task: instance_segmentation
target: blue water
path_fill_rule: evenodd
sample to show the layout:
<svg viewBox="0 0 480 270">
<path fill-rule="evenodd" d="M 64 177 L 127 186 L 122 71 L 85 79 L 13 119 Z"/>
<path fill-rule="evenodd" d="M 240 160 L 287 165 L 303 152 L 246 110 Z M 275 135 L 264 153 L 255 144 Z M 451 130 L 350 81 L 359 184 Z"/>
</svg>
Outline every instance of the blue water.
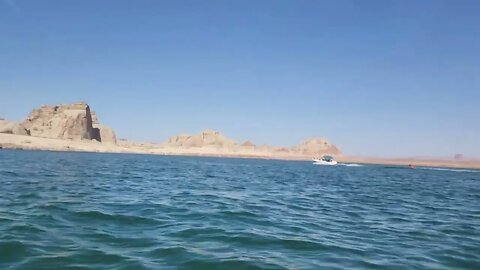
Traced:
<svg viewBox="0 0 480 270">
<path fill-rule="evenodd" d="M 397 167 L 371 166 L 314 166 L 309 162 L 103 154 L 8 151 L 2 150 L 0 156 L 0 269 L 332 269 L 480 269 L 480 171 L 462 171 L 436 170 L 426 168 L 413 170 Z"/>
</svg>

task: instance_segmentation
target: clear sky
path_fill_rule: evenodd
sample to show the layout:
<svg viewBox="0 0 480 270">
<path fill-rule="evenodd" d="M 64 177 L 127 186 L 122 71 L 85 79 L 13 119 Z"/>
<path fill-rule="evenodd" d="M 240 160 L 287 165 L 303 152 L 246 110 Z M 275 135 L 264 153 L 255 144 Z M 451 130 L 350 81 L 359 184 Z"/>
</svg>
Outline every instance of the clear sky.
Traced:
<svg viewBox="0 0 480 270">
<path fill-rule="evenodd" d="M 41 0 L 0 0 L 0 116 L 14 120 L 23 119 L 32 108 L 47 104 L 87 101 L 98 114 L 100 121 L 114 128 L 120 138 L 161 142 L 176 133 L 196 133 L 205 128 L 215 129 L 241 142 L 248 139 L 258 144 L 293 145 L 306 138 L 320 136 L 327 137 L 347 154 L 377 156 L 435 156 L 450 157 L 457 153 L 480 158 L 480 0 L 453 0 L 303 1 L 299 0 L 283 1 L 201 1 Z"/>
</svg>

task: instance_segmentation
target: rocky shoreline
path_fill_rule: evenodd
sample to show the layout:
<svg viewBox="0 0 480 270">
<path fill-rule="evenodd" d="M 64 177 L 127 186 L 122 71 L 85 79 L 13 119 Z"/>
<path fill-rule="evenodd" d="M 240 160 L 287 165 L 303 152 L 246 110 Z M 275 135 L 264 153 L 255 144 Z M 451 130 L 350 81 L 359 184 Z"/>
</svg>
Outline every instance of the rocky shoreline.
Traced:
<svg viewBox="0 0 480 270">
<path fill-rule="evenodd" d="M 276 147 L 265 145 L 258 146 L 249 141 L 240 144 L 216 131 L 207 129 L 198 134 L 185 134 L 172 136 L 166 141 L 160 144 L 133 142 L 122 140 L 117 140 L 115 132 L 110 128 L 100 123 L 95 112 L 91 110 L 89 105 L 84 102 L 74 103 L 75 104 L 45 105 L 33 110 L 22 122 L 12 122 L 5 120 L 0 120 L 0 134 L 6 134 L 26 137 L 17 139 L 3 136 L 0 144 L 4 148 L 18 147 L 28 149 L 32 148 L 37 149 L 71 150 L 79 147 L 83 150 L 89 150 L 96 151 L 96 149 L 116 151 L 128 151 L 145 153 L 174 152 L 197 154 L 243 155 L 262 156 L 290 156 L 294 157 L 305 156 L 311 157 L 321 154 L 341 155 L 340 151 L 336 146 L 329 143 L 326 139 L 320 138 L 309 139 L 293 147 Z M 41 139 L 62 140 L 60 141 L 46 141 Z"/>
<path fill-rule="evenodd" d="M 119 145 L 105 144 L 88 141 L 82 141 L 78 142 L 65 140 L 38 138 L 34 138 L 26 136 L 7 134 L 0 134 L 0 149 L 47 151 L 89 152 L 96 153 L 112 153 L 135 154 L 185 156 L 208 157 L 242 158 L 263 159 L 288 160 L 302 160 L 307 161 L 311 160 L 311 156 L 291 155 L 286 155 L 257 152 L 227 152 L 216 149 L 192 149 L 166 148 L 156 144 L 132 142 L 124 142 Z M 445 160 L 423 159 L 393 159 L 338 156 L 337 159 L 341 162 L 347 163 L 370 164 L 405 166 L 409 164 L 414 164 L 418 166 L 451 168 L 474 169 L 480 169 L 480 161 L 465 161 Z"/>
<path fill-rule="evenodd" d="M 411 163 L 421 166 L 428 166 L 462 168 L 480 168 L 480 161 L 437 160 L 413 159 L 392 159 L 353 157 L 344 156 L 338 148 L 323 138 L 312 138 L 292 147 L 276 147 L 265 145 L 258 146 L 250 141 L 246 141 L 240 144 L 216 131 L 207 129 L 198 134 L 185 134 L 173 136 L 163 143 L 147 143 L 124 140 L 118 140 L 114 131 L 107 126 L 100 123 L 95 112 L 91 110 L 89 105 L 83 102 L 72 104 L 65 104 L 50 106 L 46 105 L 34 110 L 21 122 L 11 122 L 0 118 L 0 149 L 68 151 L 145 154 L 197 156 L 228 157 L 296 160 L 310 160 L 316 156 L 325 154 L 334 155 L 339 161 L 344 162 L 378 164 L 405 165 Z"/>
</svg>

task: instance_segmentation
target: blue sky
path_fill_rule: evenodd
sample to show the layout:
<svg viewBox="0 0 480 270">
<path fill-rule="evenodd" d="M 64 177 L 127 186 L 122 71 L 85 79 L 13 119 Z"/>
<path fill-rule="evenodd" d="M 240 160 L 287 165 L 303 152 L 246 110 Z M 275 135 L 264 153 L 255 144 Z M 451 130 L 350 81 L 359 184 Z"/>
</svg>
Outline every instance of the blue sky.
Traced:
<svg viewBox="0 0 480 270">
<path fill-rule="evenodd" d="M 0 0 L 0 116 L 14 120 L 23 119 L 32 108 L 47 104 L 87 101 L 99 116 L 100 121 L 114 128 L 120 138 L 161 142 L 176 133 L 196 133 L 206 128 L 215 129 L 241 142 L 248 139 L 258 144 L 293 145 L 306 138 L 320 136 L 327 137 L 347 154 L 375 156 L 433 156 L 450 157 L 459 152 L 471 157 L 480 157 L 480 1 L 460 0 L 298 1 L 182 1 Z"/>
</svg>

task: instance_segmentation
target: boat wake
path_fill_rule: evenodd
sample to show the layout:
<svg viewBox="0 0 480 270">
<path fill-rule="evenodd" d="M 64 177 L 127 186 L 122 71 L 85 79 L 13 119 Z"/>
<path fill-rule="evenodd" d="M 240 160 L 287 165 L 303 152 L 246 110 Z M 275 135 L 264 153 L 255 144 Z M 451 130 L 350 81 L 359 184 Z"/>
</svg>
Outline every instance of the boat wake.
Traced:
<svg viewBox="0 0 480 270">
<path fill-rule="evenodd" d="M 361 167 L 366 166 L 361 164 L 347 163 L 339 163 L 338 165 L 342 166 L 353 167 Z"/>
</svg>

